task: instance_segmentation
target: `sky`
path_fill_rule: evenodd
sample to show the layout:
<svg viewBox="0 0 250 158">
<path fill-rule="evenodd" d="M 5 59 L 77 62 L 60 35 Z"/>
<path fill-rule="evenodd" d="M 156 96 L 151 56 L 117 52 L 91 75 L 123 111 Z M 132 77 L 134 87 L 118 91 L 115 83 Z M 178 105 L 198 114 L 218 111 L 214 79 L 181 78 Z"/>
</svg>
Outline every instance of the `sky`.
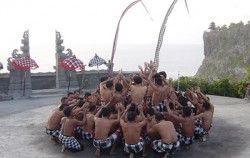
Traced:
<svg viewBox="0 0 250 158">
<path fill-rule="evenodd" d="M 0 0 L 0 60 L 4 65 L 4 69 L 0 72 L 7 72 L 7 59 L 15 48 L 20 50 L 22 35 L 25 30 L 29 30 L 30 36 L 30 53 L 32 58 L 38 62 L 40 68 L 32 72 L 42 72 L 53 71 L 52 67 L 55 65 L 55 29 L 60 32 L 64 41 L 63 45 L 67 48 L 71 48 L 76 56 L 83 57 L 86 64 L 94 55 L 97 51 L 100 56 L 105 56 L 107 61 L 111 53 L 113 41 L 118 21 L 123 11 L 133 0 L 5 0 Z M 250 19 L 250 14 L 249 10 L 250 0 L 187 0 L 190 14 L 186 10 L 184 0 L 179 0 L 168 20 L 164 38 L 163 44 L 192 44 L 203 45 L 203 32 L 207 30 L 212 21 L 219 26 L 226 24 L 242 22 L 247 23 Z M 163 19 L 169 7 L 173 0 L 142 0 L 150 13 L 150 17 L 139 2 L 126 13 L 121 22 L 117 47 L 124 44 L 129 45 L 151 44 L 156 46 L 159 32 Z M 102 52 L 104 46 L 110 48 Z M 140 60 L 146 61 L 150 60 L 142 58 Z"/>
</svg>

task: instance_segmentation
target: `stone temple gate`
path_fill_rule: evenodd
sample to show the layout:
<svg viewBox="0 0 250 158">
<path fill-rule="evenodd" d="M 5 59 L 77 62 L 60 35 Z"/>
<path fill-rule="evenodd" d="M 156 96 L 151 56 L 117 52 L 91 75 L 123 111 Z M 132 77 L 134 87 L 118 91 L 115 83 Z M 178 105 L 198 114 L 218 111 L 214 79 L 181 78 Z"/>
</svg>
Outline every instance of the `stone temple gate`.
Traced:
<svg viewBox="0 0 250 158">
<path fill-rule="evenodd" d="M 17 60 L 23 57 L 29 56 L 30 57 L 29 34 L 29 30 L 28 30 L 24 32 L 23 37 L 21 41 L 22 45 L 19 49 L 23 52 L 22 53 L 18 53 L 18 49 L 14 49 L 10 58 L 8 58 L 8 65 L 7 67 L 10 73 L 9 74 L 8 96 L 10 96 L 15 99 L 16 98 L 20 98 L 24 97 L 26 98 L 31 96 L 32 92 L 31 75 L 30 70 L 21 70 L 13 66 L 12 63 L 13 60 Z M 71 49 L 67 49 L 65 54 L 64 52 L 65 48 L 66 47 L 62 46 L 63 42 L 60 32 L 56 31 L 55 30 L 56 39 L 55 37 L 56 48 L 55 46 L 56 54 L 55 52 L 56 64 L 55 68 L 56 72 L 56 88 L 59 89 L 64 89 L 68 88 L 69 84 L 69 78 L 70 80 L 70 88 L 75 88 L 73 89 L 79 88 L 78 81 L 77 83 L 76 71 L 73 71 L 69 72 L 69 71 L 62 68 L 60 64 L 60 61 L 66 58 L 72 57 L 73 55 Z"/>
</svg>

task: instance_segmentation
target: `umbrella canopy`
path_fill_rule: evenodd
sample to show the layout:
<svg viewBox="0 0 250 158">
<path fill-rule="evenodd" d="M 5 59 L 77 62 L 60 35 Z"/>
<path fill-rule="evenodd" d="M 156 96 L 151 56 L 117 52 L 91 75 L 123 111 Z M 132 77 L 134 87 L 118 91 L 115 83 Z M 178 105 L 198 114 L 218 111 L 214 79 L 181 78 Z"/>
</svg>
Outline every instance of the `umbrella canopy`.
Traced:
<svg viewBox="0 0 250 158">
<path fill-rule="evenodd" d="M 99 55 L 95 54 L 94 58 L 90 60 L 89 65 L 90 67 L 94 66 L 98 66 L 104 64 L 106 64 L 106 61 L 98 56 Z"/>
<path fill-rule="evenodd" d="M 12 60 L 12 65 L 16 68 L 23 70 L 37 69 L 39 67 L 36 62 L 32 59 L 31 60 L 30 56 L 26 56 L 24 57 L 20 57 L 22 58 Z"/>
<path fill-rule="evenodd" d="M 0 70 L 3 69 L 3 65 L 0 61 Z"/>
<path fill-rule="evenodd" d="M 61 60 L 60 65 L 61 63 L 61 65 L 64 69 L 73 71 L 74 70 L 83 70 L 84 68 L 83 62 L 80 60 L 75 57 L 77 56 L 74 56 Z"/>
</svg>

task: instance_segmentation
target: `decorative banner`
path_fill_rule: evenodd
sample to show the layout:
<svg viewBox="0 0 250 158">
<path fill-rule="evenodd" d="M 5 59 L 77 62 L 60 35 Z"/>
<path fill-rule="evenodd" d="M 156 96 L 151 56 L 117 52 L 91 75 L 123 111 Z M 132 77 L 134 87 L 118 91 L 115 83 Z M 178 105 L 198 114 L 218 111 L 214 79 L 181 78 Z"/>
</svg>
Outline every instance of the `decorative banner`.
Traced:
<svg viewBox="0 0 250 158">
<path fill-rule="evenodd" d="M 83 62 L 81 60 L 77 59 L 75 55 L 74 56 L 61 60 L 61 61 L 60 63 L 63 68 L 67 70 L 73 71 L 74 70 L 78 70 L 76 69 L 80 70 L 83 70 L 84 68 Z"/>
<path fill-rule="evenodd" d="M 165 34 L 166 25 L 168 18 L 172 11 L 177 1 L 178 0 L 174 0 L 170 7 L 169 8 L 166 14 L 162 24 L 158 38 L 157 46 L 156 48 L 154 60 L 154 63 L 156 67 L 157 70 L 159 66 L 159 56 L 160 50 L 163 42 L 164 32 Z"/>
<path fill-rule="evenodd" d="M 148 14 L 149 14 L 149 13 L 145 6 L 141 0 L 137 0 L 133 2 L 126 7 L 126 8 L 123 12 L 119 20 L 116 31 L 115 36 L 113 43 L 113 46 L 111 58 L 109 74 L 111 76 L 113 72 L 113 62 L 116 49 L 117 43 L 118 38 L 119 30 L 120 23 L 123 17 L 128 10 L 133 6 L 139 2 L 140 2 L 144 5 L 143 6 L 146 10 Z M 151 20 L 152 20 L 152 19 L 150 16 Z"/>
<path fill-rule="evenodd" d="M 164 32 L 165 34 L 166 25 L 168 18 L 172 11 L 174 7 L 177 2 L 177 0 L 174 0 L 168 10 L 163 21 L 160 31 L 158 38 L 157 46 L 156 48 L 154 60 L 154 63 L 156 67 L 157 70 L 159 66 L 159 56 L 160 50 L 163 42 Z M 189 8 L 188 10 L 187 0 L 185 0 L 185 4 L 189 15 Z"/>
<path fill-rule="evenodd" d="M 16 68 L 21 70 L 25 70 L 36 69 L 39 67 L 36 62 L 32 59 L 31 60 L 30 56 L 24 56 L 26 57 L 22 57 L 18 59 L 14 59 L 12 62 L 12 65 Z"/>
</svg>

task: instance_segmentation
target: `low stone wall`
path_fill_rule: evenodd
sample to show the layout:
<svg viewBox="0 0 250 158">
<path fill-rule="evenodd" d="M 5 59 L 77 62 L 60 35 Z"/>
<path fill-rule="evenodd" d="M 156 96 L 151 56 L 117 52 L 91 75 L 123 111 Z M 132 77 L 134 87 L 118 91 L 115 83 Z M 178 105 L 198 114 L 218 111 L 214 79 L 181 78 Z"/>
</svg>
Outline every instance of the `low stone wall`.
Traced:
<svg viewBox="0 0 250 158">
<path fill-rule="evenodd" d="M 78 84 L 80 89 L 95 89 L 96 87 L 99 83 L 99 78 L 103 77 L 108 76 L 108 71 L 104 70 L 100 70 L 99 74 L 98 71 L 94 70 L 90 70 L 92 71 L 86 71 L 82 73 L 83 72 L 77 72 L 77 78 Z M 56 87 L 56 74 L 52 72 L 47 72 L 49 73 L 36 73 L 31 74 L 32 90 L 51 89 L 55 89 Z M 0 93 L 5 93 L 6 95 L 8 91 L 9 77 L 8 75 L 1 75 L 0 73 Z M 122 73 L 125 75 L 126 76 L 133 72 L 127 71 Z M 114 75 L 118 74 L 116 73 L 118 72 L 114 72 Z"/>
</svg>

